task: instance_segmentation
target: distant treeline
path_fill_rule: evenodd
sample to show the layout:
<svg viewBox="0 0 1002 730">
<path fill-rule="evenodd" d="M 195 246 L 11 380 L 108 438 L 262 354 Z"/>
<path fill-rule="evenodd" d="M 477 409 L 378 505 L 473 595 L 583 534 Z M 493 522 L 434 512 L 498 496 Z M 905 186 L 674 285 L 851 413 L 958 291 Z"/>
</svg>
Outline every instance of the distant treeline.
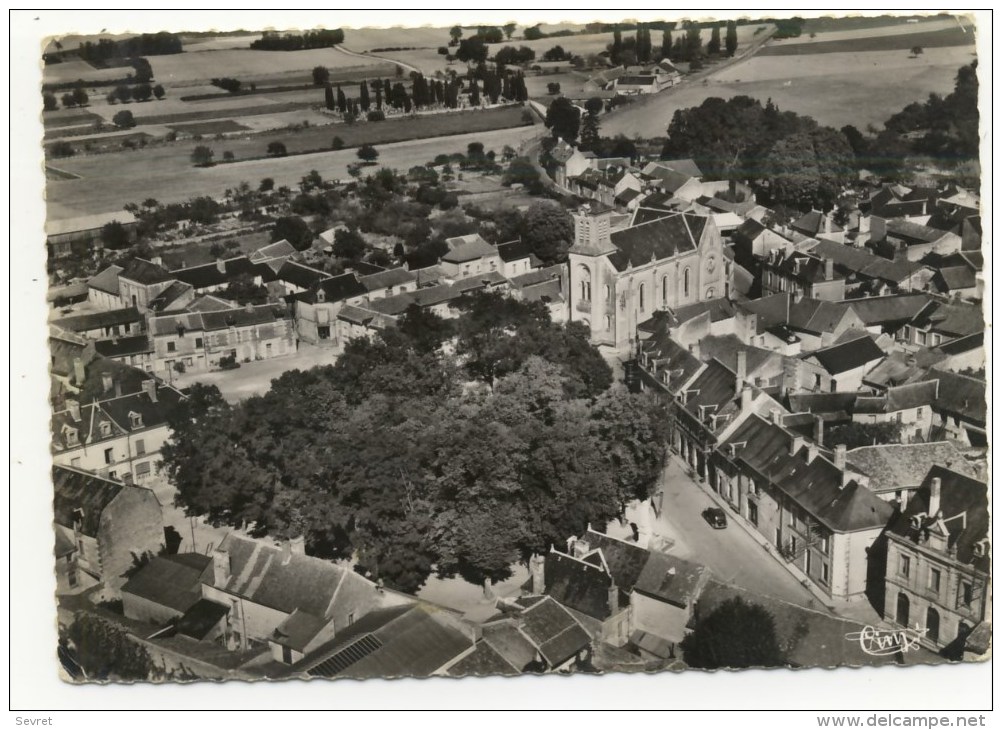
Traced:
<svg viewBox="0 0 1002 730">
<path fill-rule="evenodd" d="M 178 35 L 166 32 L 160 32 L 153 34 L 144 34 L 120 40 L 102 39 L 95 42 L 86 41 L 76 51 L 82 59 L 95 66 L 101 67 L 115 65 L 108 62 L 118 59 L 143 56 L 176 54 L 183 51 L 181 39 Z"/>
<path fill-rule="evenodd" d="M 314 31 L 307 31 L 302 34 L 280 34 L 276 32 L 265 32 L 260 39 L 255 40 L 250 44 L 250 48 L 256 50 L 266 50 L 289 51 L 331 47 L 344 42 L 344 31 L 340 29 L 329 30 L 322 29 Z"/>
<path fill-rule="evenodd" d="M 562 30 L 547 33 L 542 31 L 539 25 L 526 28 L 523 33 L 524 40 L 536 40 L 546 38 L 556 38 L 580 35 L 608 33 L 619 31 L 636 31 L 640 25 L 650 30 L 673 31 L 677 29 L 687 29 L 691 28 L 708 29 L 722 25 L 723 21 L 715 20 L 713 21 L 655 21 L 641 24 L 635 23 L 589 23 L 582 31 Z M 796 37 L 801 34 L 804 22 L 804 18 L 794 17 L 795 18 L 777 19 L 773 18 L 753 19 L 744 18 L 734 21 L 736 25 L 759 25 L 770 23 L 777 27 L 775 38 L 787 38 Z"/>
</svg>

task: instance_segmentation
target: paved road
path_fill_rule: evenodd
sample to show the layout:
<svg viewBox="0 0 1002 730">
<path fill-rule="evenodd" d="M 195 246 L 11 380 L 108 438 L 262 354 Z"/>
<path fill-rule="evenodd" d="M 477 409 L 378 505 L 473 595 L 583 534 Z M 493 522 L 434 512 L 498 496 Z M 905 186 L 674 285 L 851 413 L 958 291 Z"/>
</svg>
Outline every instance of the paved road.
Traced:
<svg viewBox="0 0 1002 730">
<path fill-rule="evenodd" d="M 707 565 L 718 579 L 752 591 L 798 604 L 823 610 L 824 606 L 742 528 L 731 519 L 727 528 L 722 530 L 714 529 L 701 517 L 701 512 L 714 504 L 710 497 L 686 475 L 677 461 L 671 460 L 663 475 L 664 500 L 661 519 L 653 529 L 675 541 L 670 553 Z"/>
</svg>

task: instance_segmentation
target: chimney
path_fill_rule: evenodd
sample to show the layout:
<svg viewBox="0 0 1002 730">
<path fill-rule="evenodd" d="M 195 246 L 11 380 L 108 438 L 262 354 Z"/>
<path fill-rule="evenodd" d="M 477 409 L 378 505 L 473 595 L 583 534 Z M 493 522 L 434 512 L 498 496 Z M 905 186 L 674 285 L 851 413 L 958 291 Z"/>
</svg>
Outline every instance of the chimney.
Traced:
<svg viewBox="0 0 1002 730">
<path fill-rule="evenodd" d="M 116 378 L 113 381 L 115 397 L 118 398 L 122 396 L 122 385 L 120 380 Z"/>
<path fill-rule="evenodd" d="M 823 217 L 823 232 L 830 235 L 832 228 L 832 213 L 826 213 Z"/>
<path fill-rule="evenodd" d="M 245 310 L 248 314 L 252 314 L 254 311 L 254 307 L 253 303 L 249 302 L 245 305 Z"/>
<path fill-rule="evenodd" d="M 302 535 L 289 540 L 290 549 L 293 554 L 300 555 L 306 555 L 305 546 L 305 539 Z"/>
<path fill-rule="evenodd" d="M 830 258 L 825 258 L 825 280 L 830 281 L 834 280 L 834 261 Z"/>
<path fill-rule="evenodd" d="M 824 446 L 823 436 L 824 438 L 824 419 L 819 415 L 815 415 L 814 441 L 819 446 Z"/>
<path fill-rule="evenodd" d="M 216 587 L 223 587 L 228 581 L 230 577 L 230 559 L 227 551 L 222 549 L 217 549 L 213 554 L 213 585 Z"/>
<path fill-rule="evenodd" d="M 819 453 L 818 445 L 814 444 L 808 444 L 807 459 L 808 464 L 812 463 L 817 457 Z"/>
<path fill-rule="evenodd" d="M 584 539 L 577 539 L 574 543 L 572 556 L 578 558 L 582 558 L 590 551 L 590 545 Z"/>
<path fill-rule="evenodd" d="M 530 559 L 531 592 L 535 595 L 541 595 L 545 594 L 545 557 L 534 553 Z"/>
<path fill-rule="evenodd" d="M 104 393 L 112 390 L 114 384 L 114 380 L 110 373 L 102 373 L 102 393 Z"/>
<path fill-rule="evenodd" d="M 783 421 L 783 416 L 782 411 L 778 409 L 775 409 L 770 412 L 770 419 L 773 424 L 781 426 Z"/>
<path fill-rule="evenodd" d="M 162 261 L 162 257 L 158 256 L 155 256 L 150 259 L 150 262 L 157 266 L 162 266 L 163 262 Z"/>
<path fill-rule="evenodd" d="M 844 471 L 846 467 L 846 447 L 843 443 L 835 446 L 834 450 L 833 459 L 834 465 L 840 470 Z"/>
<path fill-rule="evenodd" d="M 216 265 L 217 269 L 220 273 L 225 274 L 226 272 L 226 268 L 225 261 L 221 259 L 216 259 Z"/>
<path fill-rule="evenodd" d="M 740 406 L 742 412 L 746 412 L 751 409 L 753 398 L 753 393 L 751 387 L 746 384 L 741 391 L 741 401 Z"/>
<path fill-rule="evenodd" d="M 928 513 L 931 519 L 938 516 L 941 510 L 941 479 L 937 477 L 931 480 Z"/>
<path fill-rule="evenodd" d="M 75 422 L 81 422 L 81 411 L 79 402 L 73 399 L 66 399 L 65 404 L 71 418 Z"/>
<path fill-rule="evenodd" d="M 74 380 L 75 384 L 82 384 L 86 379 L 86 370 L 83 361 L 79 358 L 75 358 L 73 362 L 74 372 Z"/>
<path fill-rule="evenodd" d="M 696 359 L 700 359 L 701 351 L 700 347 L 699 342 L 695 342 L 688 346 L 690 352 Z"/>
<path fill-rule="evenodd" d="M 801 436 L 797 436 L 792 439 L 790 446 L 790 456 L 796 456 L 799 452 L 805 445 L 805 441 Z"/>
<path fill-rule="evenodd" d="M 899 508 L 902 513 L 906 510 L 910 496 L 910 491 L 906 489 L 907 490 L 902 490 L 901 496 L 899 500 L 900 506 Z"/>
<path fill-rule="evenodd" d="M 157 389 L 157 381 L 152 378 L 142 381 L 143 390 L 153 403 L 158 402 Z"/>
<path fill-rule="evenodd" d="M 286 566 L 291 562 L 292 556 L 292 549 L 290 541 L 284 541 L 281 546 L 281 553 L 282 557 L 281 561 L 281 565 Z"/>
<path fill-rule="evenodd" d="M 609 586 L 608 595 L 608 604 L 610 615 L 616 615 L 619 611 L 619 589 L 613 581 Z"/>
<path fill-rule="evenodd" d="M 746 351 L 742 350 L 737 353 L 736 387 L 735 388 L 737 392 L 741 392 L 745 383 L 747 375 L 747 355 Z"/>
</svg>

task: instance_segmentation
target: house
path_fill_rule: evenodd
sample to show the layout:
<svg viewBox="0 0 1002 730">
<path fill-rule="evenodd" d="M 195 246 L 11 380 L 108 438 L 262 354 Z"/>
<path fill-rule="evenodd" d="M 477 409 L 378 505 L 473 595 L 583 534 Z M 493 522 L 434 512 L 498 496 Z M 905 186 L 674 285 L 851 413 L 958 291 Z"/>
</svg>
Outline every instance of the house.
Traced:
<svg viewBox="0 0 1002 730">
<path fill-rule="evenodd" d="M 96 309 L 109 310 L 121 308 L 122 300 L 120 295 L 119 276 L 124 269 L 120 265 L 111 264 L 87 281 L 88 293 L 88 300 Z"/>
<path fill-rule="evenodd" d="M 933 416 L 932 406 L 938 397 L 939 380 L 931 380 L 890 387 L 882 393 L 875 395 L 859 395 L 853 407 L 852 421 L 863 424 L 896 423 L 900 429 L 900 439 L 902 443 L 922 442 L 928 440 L 932 426 Z"/>
<path fill-rule="evenodd" d="M 747 218 L 731 233 L 736 259 L 747 268 L 753 264 L 755 259 L 762 259 L 766 257 L 773 251 L 779 249 L 785 250 L 787 246 L 791 245 L 792 241 L 752 218 Z"/>
<path fill-rule="evenodd" d="M 982 305 L 957 302 L 945 302 L 937 300 L 931 300 L 902 328 L 900 338 L 905 343 L 922 347 L 936 347 L 955 339 L 983 332 L 985 327 Z"/>
<path fill-rule="evenodd" d="M 938 379 L 939 383 L 938 396 L 932 406 L 935 416 L 930 436 L 931 439 L 946 439 L 952 441 L 965 448 L 987 448 L 987 418 L 986 383 L 983 378 L 931 368 L 927 373 L 918 377 Z"/>
<path fill-rule="evenodd" d="M 526 242 L 520 239 L 510 242 L 499 244 L 497 249 L 503 263 L 501 272 L 506 278 L 511 279 L 516 276 L 527 273 L 533 269 L 541 267 L 542 263 L 534 255 Z"/>
<path fill-rule="evenodd" d="M 590 167 L 589 158 L 580 150 L 561 140 L 555 148 L 550 152 L 552 159 L 556 162 L 555 181 L 560 187 L 567 188 L 569 180 L 579 176 Z"/>
<path fill-rule="evenodd" d="M 65 398 L 65 407 L 53 413 L 51 424 L 51 449 L 53 461 L 59 465 L 85 470 L 110 479 L 120 479 L 140 484 L 151 482 L 160 477 L 158 463 L 162 445 L 169 437 L 168 419 L 184 399 L 184 395 L 172 387 L 160 385 L 155 379 L 143 379 L 139 392 L 121 393 L 120 387 L 115 388 L 116 392 L 85 404 L 73 398 Z"/>
<path fill-rule="evenodd" d="M 318 345 L 332 345 L 336 347 L 343 347 L 345 341 L 338 338 L 337 323 L 338 315 L 344 307 L 361 305 L 369 299 L 370 291 L 354 274 L 347 273 L 334 277 L 329 277 L 314 284 L 308 289 L 294 296 L 294 306 L 295 328 L 299 340 Z M 402 282 L 396 286 L 407 286 Z"/>
<path fill-rule="evenodd" d="M 126 211 L 118 211 L 111 213 L 106 213 L 63 219 L 48 219 L 45 224 L 46 244 L 50 259 L 63 258 L 72 254 L 86 254 L 104 248 L 101 236 L 104 226 L 115 222 L 122 226 L 130 241 L 135 239 L 138 222 L 134 215 Z"/>
<path fill-rule="evenodd" d="M 454 279 L 459 279 L 502 270 L 502 261 L 497 248 L 490 244 L 477 234 L 470 234 L 463 236 L 459 236 L 446 239 L 446 243 L 449 247 L 449 251 L 440 258 L 439 265 L 446 275 Z"/>
<path fill-rule="evenodd" d="M 918 489 L 933 466 L 940 465 L 954 472 L 972 478 L 978 478 L 978 469 L 949 441 L 903 444 L 879 444 L 855 448 L 847 452 L 847 470 L 863 480 L 868 489 L 886 501 L 904 504 L 912 493 Z"/>
<path fill-rule="evenodd" d="M 846 282 L 844 277 L 836 274 L 833 260 L 805 252 L 793 250 L 774 249 L 761 263 L 762 291 L 763 295 L 785 292 L 798 292 L 800 296 L 827 301 L 840 301 L 845 299 Z"/>
<path fill-rule="evenodd" d="M 863 387 L 863 377 L 885 358 L 885 354 L 870 335 L 861 332 L 858 337 L 851 334 L 833 346 L 820 349 L 803 358 L 806 366 L 808 377 L 814 377 L 814 391 L 844 392 L 858 390 Z"/>
<path fill-rule="evenodd" d="M 271 280 L 276 274 L 271 270 L 263 270 L 268 267 L 265 262 L 255 262 L 247 256 L 243 255 L 227 259 L 218 259 L 214 262 L 198 266 L 179 269 L 170 272 L 173 277 L 191 287 L 198 294 L 217 292 L 225 289 L 233 282 L 243 278 L 258 286 L 263 285 L 266 279 Z"/>
<path fill-rule="evenodd" d="M 656 190 L 671 197 L 690 202 L 694 201 L 703 195 L 703 186 L 699 178 L 686 171 L 673 168 L 666 162 L 652 162 L 643 169 L 643 173 L 650 181 L 651 186 Z"/>
<path fill-rule="evenodd" d="M 887 296 L 870 296 L 847 300 L 844 304 L 853 311 L 868 332 L 874 335 L 885 333 L 893 335 L 898 339 L 902 337 L 899 333 L 933 298 L 928 294 L 914 292 Z"/>
<path fill-rule="evenodd" d="M 844 238 L 844 229 L 833 221 L 833 212 L 826 213 L 813 209 L 789 224 L 789 228 L 802 235 L 811 238 L 822 238 L 842 243 Z"/>
<path fill-rule="evenodd" d="M 416 275 L 405 268 L 399 268 L 386 269 L 375 273 L 358 276 L 358 281 L 366 290 L 368 299 L 373 300 L 413 291 L 418 288 Z"/>
<path fill-rule="evenodd" d="M 497 674 L 568 672 L 577 664 L 590 658 L 592 651 L 592 638 L 578 619 L 566 608 L 549 596 L 530 595 L 498 602 L 499 614 L 486 620 L 479 628 L 480 639 L 461 659 L 446 670 L 450 676 Z"/>
<path fill-rule="evenodd" d="M 931 254 L 948 255 L 961 251 L 962 237 L 956 233 L 945 231 L 901 218 L 895 218 L 887 221 L 885 225 L 885 250 L 896 258 L 905 258 L 910 261 L 919 261 Z M 873 234 L 874 228 L 871 222 L 871 239 Z"/>
<path fill-rule="evenodd" d="M 147 553 L 157 554 L 164 541 L 161 505 L 150 489 L 129 485 L 79 469 L 55 464 L 52 469 L 54 493 L 53 509 L 56 544 L 57 592 L 76 592 L 97 584 L 102 585 L 102 596 L 116 598 L 126 580 L 125 573 L 134 566 L 135 559 Z"/>
<path fill-rule="evenodd" d="M 154 366 L 154 349 L 149 334 L 145 333 L 131 336 L 121 337 L 114 336 L 109 339 L 98 340 L 94 342 L 94 349 L 96 354 L 102 357 L 151 372 Z"/>
<path fill-rule="evenodd" d="M 119 336 L 137 335 L 143 332 L 145 328 L 145 321 L 143 316 L 137 308 L 133 306 L 122 308 L 72 316 L 55 320 L 51 323 L 62 330 L 93 339 L 109 338 Z"/>
<path fill-rule="evenodd" d="M 249 305 L 224 309 L 210 308 L 205 311 L 189 312 L 151 317 L 150 322 L 154 351 L 154 372 L 166 380 L 171 380 L 175 372 L 204 372 L 221 368 L 228 363 L 241 363 L 293 354 L 296 350 L 295 323 L 284 305 L 268 304 Z"/>
<path fill-rule="evenodd" d="M 814 255 L 833 262 L 835 273 L 844 278 L 846 295 L 862 292 L 869 296 L 925 290 L 933 276 L 933 270 L 922 264 L 904 259 L 893 260 L 878 256 L 863 248 L 857 248 L 833 241 L 821 240 L 813 244 L 809 250 Z"/>
<path fill-rule="evenodd" d="M 610 211 L 595 213 L 584 209 L 575 215 L 575 240 L 569 252 L 570 279 L 569 296 L 571 319 L 588 325 L 593 343 L 625 351 L 633 347 L 636 341 L 637 325 L 649 319 L 657 309 L 682 306 L 728 294 L 729 273 L 720 235 L 710 218 L 686 214 L 674 214 L 613 232 Z"/>
<path fill-rule="evenodd" d="M 445 674 L 450 666 L 471 649 L 473 642 L 470 629 L 449 611 L 430 604 L 408 601 L 397 605 L 375 608 L 338 633 L 336 638 L 293 667 L 295 673 L 309 677 L 366 679 L 396 677 L 425 677 Z"/>
<path fill-rule="evenodd" d="M 50 357 L 49 369 L 50 379 L 50 400 L 56 401 L 67 395 L 76 394 L 87 378 L 87 366 L 97 357 L 95 341 L 62 330 L 56 327 L 50 326 L 48 345 Z"/>
<path fill-rule="evenodd" d="M 820 454 L 820 447 L 782 426 L 782 412 L 777 409 L 769 419 L 753 413 L 734 428 L 713 452 L 710 484 L 727 502 L 734 514 L 756 530 L 774 546 L 779 558 L 792 564 L 825 595 L 838 600 L 863 599 L 868 586 L 868 551 L 881 534 L 894 510 L 846 472 L 844 446 L 836 446 L 831 461 Z"/>
<path fill-rule="evenodd" d="M 681 641 L 693 604 L 708 577 L 705 567 L 673 556 L 649 550 L 638 545 L 589 530 L 579 538 L 573 537 L 568 540 L 567 553 L 553 549 L 544 557 L 536 556 L 531 566 L 530 591 L 536 595 L 545 594 L 567 609 L 597 641 L 623 647 L 639 630 L 669 641 Z"/>
<path fill-rule="evenodd" d="M 268 644 L 273 660 L 286 665 L 294 664 L 339 635 L 370 611 L 381 606 L 384 599 L 377 586 L 348 568 L 306 555 L 301 541 L 285 542 L 280 547 L 230 533 L 212 553 L 212 571 L 203 579 L 202 598 L 227 608 L 223 632 L 227 646 L 244 650 L 252 644 Z"/>
<path fill-rule="evenodd" d="M 541 301 L 547 305 L 552 320 L 558 322 L 566 322 L 569 318 L 567 303 L 568 274 L 566 266 L 559 264 L 547 267 L 537 268 L 529 272 L 511 277 L 509 281 L 512 296 L 528 302 Z"/>
<path fill-rule="evenodd" d="M 978 626 L 991 621 L 991 551 L 987 487 L 984 483 L 937 465 L 930 470 L 923 483 L 889 525 L 884 600 L 884 619 L 897 626 L 920 631 L 922 644 L 953 658 L 962 658 L 968 637 Z"/>
<path fill-rule="evenodd" d="M 118 273 L 119 287 L 119 295 L 123 306 L 135 308 L 144 313 L 150 309 L 150 303 L 175 281 L 175 277 L 169 272 L 157 261 L 151 261 L 139 258 L 134 258 L 128 262 L 122 271 Z"/>
<path fill-rule="evenodd" d="M 298 263 L 290 260 L 286 260 L 275 275 L 274 281 L 275 285 L 281 292 L 282 296 L 302 293 L 315 287 L 320 283 L 333 277 L 331 275 L 321 270 Z"/>
<path fill-rule="evenodd" d="M 851 330 L 866 332 L 866 325 L 848 302 L 833 302 L 801 297 L 796 291 L 771 295 L 753 300 L 743 300 L 735 303 L 736 313 L 735 332 L 740 339 L 750 345 L 775 349 L 787 355 L 809 352 L 831 345 Z"/>
<path fill-rule="evenodd" d="M 156 556 L 131 576 L 121 589 L 124 615 L 128 618 L 159 625 L 181 618 L 202 598 L 202 584 L 212 571 L 212 557 L 198 553 L 177 554 Z"/>
</svg>

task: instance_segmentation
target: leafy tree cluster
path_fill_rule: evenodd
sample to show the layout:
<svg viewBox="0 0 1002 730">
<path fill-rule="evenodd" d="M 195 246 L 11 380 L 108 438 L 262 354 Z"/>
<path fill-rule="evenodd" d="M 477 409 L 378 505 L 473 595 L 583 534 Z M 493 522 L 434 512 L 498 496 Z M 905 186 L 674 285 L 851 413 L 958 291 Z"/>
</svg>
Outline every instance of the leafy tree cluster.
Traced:
<svg viewBox="0 0 1002 730">
<path fill-rule="evenodd" d="M 78 53 L 82 59 L 93 65 L 101 67 L 109 65 L 110 61 L 132 57 L 175 54 L 183 51 L 182 42 L 179 35 L 166 32 L 159 32 L 152 34 L 143 34 L 118 40 L 100 39 L 95 42 L 87 41 L 80 45 Z"/>
<path fill-rule="evenodd" d="M 301 217 L 295 216 L 284 216 L 276 219 L 271 235 L 272 242 L 286 240 L 295 247 L 299 252 L 310 248 L 314 239 L 313 232 Z"/>
<path fill-rule="evenodd" d="M 231 77 L 211 78 L 211 84 L 231 93 L 235 93 L 239 92 L 242 86 L 242 82 L 237 79 Z"/>
<path fill-rule="evenodd" d="M 757 604 L 750 603 L 738 596 L 727 600 L 706 616 L 698 616 L 694 630 L 680 642 L 687 666 L 704 669 L 775 667 L 788 665 L 777 638 L 774 618 L 766 609 Z"/>
<path fill-rule="evenodd" d="M 846 424 L 832 426 L 825 437 L 829 443 L 843 445 L 850 449 L 877 444 L 894 443 L 900 443 L 902 428 L 900 424 L 893 422 L 868 424 L 851 422 Z"/>
<path fill-rule="evenodd" d="M 140 237 L 152 237 L 162 231 L 176 228 L 181 221 L 189 221 L 203 226 L 216 222 L 223 206 L 211 197 L 200 196 L 183 203 L 160 204 L 157 200 L 150 199 L 141 206 L 133 203 L 123 206 L 137 217 L 137 232 Z"/>
<path fill-rule="evenodd" d="M 314 31 L 307 31 L 302 34 L 283 34 L 272 31 L 263 33 L 261 38 L 251 42 L 250 48 L 255 50 L 278 51 L 291 51 L 316 48 L 325 48 L 344 43 L 345 35 L 343 29 L 319 29 Z"/>
<path fill-rule="evenodd" d="M 523 45 L 517 48 L 513 46 L 504 46 L 496 52 L 494 57 L 495 63 L 505 65 L 517 65 L 530 62 L 535 59 L 535 50 Z M 549 51 L 544 56 L 544 60 L 562 60 L 558 58 L 548 58 Z"/>
<path fill-rule="evenodd" d="M 545 120 L 545 126 L 551 130 L 553 138 L 560 138 L 569 143 L 573 143 L 577 140 L 581 124 L 581 116 L 579 108 L 565 97 L 559 97 L 552 102 L 548 108 Z"/>
<path fill-rule="evenodd" d="M 72 646 L 70 653 L 89 679 L 96 680 L 141 681 L 153 678 L 156 668 L 148 651 L 142 646 L 129 638 L 127 632 L 101 617 L 89 613 L 78 612 L 66 635 Z"/>
<path fill-rule="evenodd" d="M 668 139 L 662 151 L 663 158 L 691 157 L 710 179 L 738 179 L 762 183 L 771 202 L 804 207 L 831 207 L 843 187 L 850 182 L 854 167 L 852 149 L 844 135 L 837 130 L 819 126 L 812 118 L 781 111 L 769 100 L 765 104 L 744 95 L 726 100 L 715 97 L 708 98 L 699 106 L 676 111 L 668 128 Z"/>
<path fill-rule="evenodd" d="M 107 94 L 106 99 L 109 103 L 113 104 L 117 102 L 127 103 L 133 100 L 141 102 L 147 101 L 155 96 L 158 100 L 163 99 L 166 95 L 165 89 L 161 84 L 151 85 L 148 83 L 142 83 L 132 86 L 121 84 L 117 86 Z"/>
<path fill-rule="evenodd" d="M 737 28 L 735 21 L 731 20 L 727 21 L 725 39 L 725 49 L 728 57 L 733 57 L 738 47 Z"/>
<path fill-rule="evenodd" d="M 87 105 L 89 101 L 89 96 L 81 83 L 75 86 L 72 91 L 62 95 L 61 100 L 63 107 L 70 108 Z M 50 93 L 43 94 L 43 102 L 46 106 L 46 110 L 50 109 L 49 104 L 52 103 L 51 110 L 57 108 L 54 104 L 56 98 Z"/>
<path fill-rule="evenodd" d="M 648 493 L 663 463 L 664 420 L 649 399 L 601 389 L 600 356 L 588 354 L 586 333 L 549 322 L 544 307 L 484 296 L 450 324 L 414 308 L 378 340 L 352 340 L 335 365 L 283 374 L 267 394 L 229 406 L 214 387 L 197 385 L 171 422 L 173 436 L 163 451 L 165 467 L 179 489 L 179 501 L 190 514 L 204 514 L 217 523 L 248 526 L 256 533 L 283 537 L 305 535 L 310 553 L 325 557 L 355 557 L 361 571 L 403 590 L 416 591 L 436 566 L 441 575 L 459 574 L 473 581 L 507 578 L 510 564 L 582 530 L 588 523 L 618 516 L 627 501 Z M 476 372 L 491 378 L 493 389 L 462 388 L 471 374 L 438 345 L 455 334 L 459 349 L 474 356 Z M 516 344 L 533 349 L 528 356 Z"/>
</svg>

